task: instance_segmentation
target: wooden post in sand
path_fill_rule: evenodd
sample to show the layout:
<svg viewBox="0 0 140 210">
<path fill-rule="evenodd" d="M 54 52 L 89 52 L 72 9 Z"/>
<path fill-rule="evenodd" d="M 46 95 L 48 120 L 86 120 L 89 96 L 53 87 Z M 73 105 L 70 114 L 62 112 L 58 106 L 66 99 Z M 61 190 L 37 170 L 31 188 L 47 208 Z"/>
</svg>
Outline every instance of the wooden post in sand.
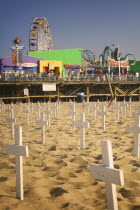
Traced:
<svg viewBox="0 0 140 210">
<path fill-rule="evenodd" d="M 106 193 L 108 210 L 118 210 L 117 200 L 116 191 L 116 185 L 124 185 L 124 182 L 123 171 L 114 168 L 113 159 L 111 142 L 110 141 L 103 140 L 101 143 L 102 151 L 103 165 L 99 165 L 91 163 L 90 166 L 90 175 L 97 179 L 104 181 L 105 181 L 106 187 Z"/>
<path fill-rule="evenodd" d="M 133 133 L 134 133 L 134 156 L 139 157 L 140 157 L 140 116 L 136 116 L 135 121 L 135 126 L 131 127 L 133 126 L 130 126 L 126 127 L 126 132 Z"/>
<path fill-rule="evenodd" d="M 41 114 L 41 120 L 37 120 L 36 123 L 37 125 L 41 125 L 41 143 L 44 144 L 45 144 L 45 126 L 49 125 L 48 124 L 48 121 L 45 120 L 45 114 L 43 111 Z"/>
<path fill-rule="evenodd" d="M 98 112 L 97 114 L 102 116 L 102 128 L 105 132 L 105 116 L 108 115 L 108 112 L 106 112 L 106 108 L 104 104 L 102 107 L 102 112 Z"/>
<path fill-rule="evenodd" d="M 22 143 L 22 127 L 20 126 L 15 126 L 15 144 L 11 145 L 6 145 L 6 153 L 16 155 L 16 194 L 17 198 L 21 199 L 22 200 L 24 199 L 23 192 L 23 157 L 21 156 L 28 156 L 28 146 L 23 146 Z"/>
<path fill-rule="evenodd" d="M 14 113 L 12 109 L 11 113 L 11 117 L 7 118 L 7 122 L 10 122 L 11 124 L 11 137 L 13 140 L 14 136 L 14 125 L 15 121 L 16 121 L 14 117 Z"/>
<path fill-rule="evenodd" d="M 80 133 L 80 148 L 81 150 L 85 148 L 85 128 L 88 128 L 89 127 L 89 123 L 87 122 L 85 122 L 85 113 L 83 113 L 82 112 L 80 121 L 74 121 L 73 123 L 73 127 L 80 127 L 81 128 Z"/>
</svg>

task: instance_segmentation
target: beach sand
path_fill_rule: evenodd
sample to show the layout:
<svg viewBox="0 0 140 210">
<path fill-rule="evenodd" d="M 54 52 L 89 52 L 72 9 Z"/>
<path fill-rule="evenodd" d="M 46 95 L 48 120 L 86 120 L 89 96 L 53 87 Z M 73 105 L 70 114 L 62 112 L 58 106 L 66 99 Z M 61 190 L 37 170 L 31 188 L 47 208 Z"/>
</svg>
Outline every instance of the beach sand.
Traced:
<svg viewBox="0 0 140 210">
<path fill-rule="evenodd" d="M 14 111 L 16 119 L 15 125 L 21 125 L 23 132 L 23 144 L 29 147 L 29 157 L 23 157 L 24 183 L 24 200 L 22 201 L 16 198 L 15 155 L 10 155 L 5 153 L 5 144 L 14 144 L 15 140 L 11 139 L 10 130 L 10 124 L 6 122 L 6 118 L 9 114 L 4 111 L 0 118 L 0 209 L 5 210 L 12 210 L 16 209 L 21 210 L 27 209 L 34 210 L 52 210 L 63 209 L 86 210 L 94 209 L 95 210 L 107 209 L 107 205 L 105 191 L 105 183 L 90 176 L 89 167 L 89 163 L 102 164 L 101 144 L 100 140 L 110 140 L 112 143 L 114 166 L 115 168 L 123 170 L 124 176 L 124 186 L 117 186 L 117 192 L 118 206 L 120 210 L 129 210 L 140 209 L 140 158 L 133 156 L 134 140 L 134 134 L 125 132 L 126 126 L 134 126 L 134 118 L 131 116 L 136 112 L 140 102 L 133 102 L 132 107 L 132 112 L 129 112 L 129 107 L 127 107 L 127 115 L 125 116 L 122 109 L 120 116 L 120 122 L 116 122 L 116 111 L 112 111 L 112 104 L 108 109 L 108 116 L 106 116 L 106 131 L 102 130 L 101 116 L 97 116 L 96 120 L 93 119 L 93 113 L 90 109 L 89 115 L 86 111 L 86 122 L 89 122 L 90 126 L 86 130 L 86 144 L 84 150 L 80 150 L 80 129 L 78 128 L 73 129 L 71 117 L 67 114 L 70 111 L 69 102 L 62 102 L 56 119 L 54 118 L 54 114 L 51 115 L 51 126 L 46 127 L 46 141 L 44 145 L 41 144 L 40 130 L 40 126 L 36 125 L 36 120 L 38 120 L 37 112 L 37 108 L 34 108 L 34 111 L 30 113 L 30 123 L 28 127 L 26 124 L 25 114 L 19 112 L 19 105 L 14 104 Z M 81 103 L 76 103 L 76 109 L 77 113 L 76 120 L 80 120 L 80 114 L 83 110 Z M 50 103 L 52 112 L 54 103 Z M 90 102 L 90 107 L 93 107 L 93 102 Z"/>
</svg>

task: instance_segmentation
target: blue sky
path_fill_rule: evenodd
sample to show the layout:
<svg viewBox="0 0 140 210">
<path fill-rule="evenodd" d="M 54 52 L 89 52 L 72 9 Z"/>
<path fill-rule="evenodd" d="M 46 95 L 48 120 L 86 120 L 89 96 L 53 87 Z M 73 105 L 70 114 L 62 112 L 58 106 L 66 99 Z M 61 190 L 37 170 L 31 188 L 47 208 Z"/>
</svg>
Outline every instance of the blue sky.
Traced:
<svg viewBox="0 0 140 210">
<path fill-rule="evenodd" d="M 46 17 L 48 20 L 51 26 L 54 43 L 54 50 L 64 49 L 81 48 L 90 50 L 96 54 L 96 59 L 98 59 L 99 54 L 101 54 L 105 47 L 115 43 L 120 45 L 122 56 L 126 55 L 127 53 L 131 53 L 135 56 L 137 60 L 140 60 L 140 0 L 69 0 L 25 0 L 21 1 L 15 0 L 4 0 L 1 4 L 0 9 L 1 7 L 0 16 L 1 22 L 0 45 L 0 58 L 11 55 L 10 47 L 13 45 L 12 41 L 17 35 L 22 41 L 21 45 L 25 45 L 24 55 L 29 51 L 29 37 L 30 25 L 35 17 Z"/>
</svg>

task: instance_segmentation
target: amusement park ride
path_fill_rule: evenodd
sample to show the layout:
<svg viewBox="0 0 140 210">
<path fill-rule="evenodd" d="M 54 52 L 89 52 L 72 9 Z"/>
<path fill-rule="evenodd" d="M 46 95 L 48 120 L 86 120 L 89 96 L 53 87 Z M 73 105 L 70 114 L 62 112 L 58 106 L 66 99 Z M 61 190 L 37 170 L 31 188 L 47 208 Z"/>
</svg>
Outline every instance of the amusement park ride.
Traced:
<svg viewBox="0 0 140 210">
<path fill-rule="evenodd" d="M 92 52 L 88 50 L 84 50 L 83 53 L 83 68 L 84 70 L 88 69 L 92 69 L 96 68 L 101 70 L 102 69 L 107 69 L 109 74 L 110 72 L 110 68 L 117 67 L 119 68 L 119 76 L 120 74 L 120 69 L 121 67 L 125 67 L 128 68 L 129 66 L 129 61 L 128 61 L 132 56 L 132 60 L 133 58 L 134 62 L 130 64 L 135 66 L 136 60 L 134 56 L 135 55 L 129 54 L 131 53 L 125 55 L 125 57 L 121 57 L 120 49 L 119 46 L 113 50 L 108 46 L 106 46 L 102 54 L 100 55 L 98 60 L 95 60 L 95 56 Z"/>
<path fill-rule="evenodd" d="M 29 51 L 44 51 L 53 50 L 53 41 L 51 29 L 50 25 L 45 17 L 39 18 L 38 17 L 33 19 L 30 29 L 29 42 Z"/>
<path fill-rule="evenodd" d="M 22 89 L 29 88 L 30 96 L 29 94 L 28 98 L 44 98 L 45 101 L 47 96 L 49 99 L 54 98 L 73 98 L 77 97 L 76 93 L 78 91 L 86 93 L 86 97 L 105 97 L 110 98 L 110 102 L 116 97 L 136 96 L 140 97 L 140 89 L 139 84 L 136 80 L 134 83 L 127 82 L 127 80 L 122 81 L 118 79 L 118 75 L 124 70 L 128 70 L 130 65 L 135 65 L 136 61 L 135 57 L 131 54 L 126 54 L 123 58 L 121 55 L 119 46 L 113 50 L 108 46 L 106 46 L 97 61 L 95 58 L 95 54 L 89 50 L 84 50 L 78 49 L 78 55 L 80 61 L 76 63 L 72 63 L 72 58 L 70 64 L 65 62 L 63 67 L 67 68 L 71 65 L 71 70 L 67 70 L 71 73 L 79 74 L 80 70 L 82 70 L 80 80 L 72 80 L 71 82 L 65 77 L 59 80 L 55 80 L 57 85 L 57 90 L 55 94 L 51 92 L 49 93 L 42 92 L 41 86 L 44 80 L 33 81 L 27 80 L 19 81 L 12 80 L 12 83 L 8 81 L 6 83 L 0 83 L 1 86 L 3 87 L 3 91 L 0 97 L 5 100 L 22 99 L 24 100 L 26 98 L 22 94 Z M 53 50 L 53 41 L 51 29 L 50 25 L 45 17 L 37 17 L 33 19 L 30 27 L 29 36 L 29 51 L 32 55 L 34 52 L 45 51 L 49 51 Z M 25 46 L 20 46 L 21 40 L 17 37 L 13 40 L 14 46 L 11 47 L 12 51 L 12 64 L 15 64 L 11 66 L 11 61 L 8 60 L 11 56 L 4 59 L 6 64 L 2 70 L 4 69 L 5 79 L 7 79 L 6 71 L 9 67 L 11 71 L 15 69 L 15 76 L 19 72 L 22 79 L 22 73 L 27 72 L 32 67 L 31 64 L 37 64 L 29 61 L 25 59 L 27 57 L 39 59 L 37 62 L 40 61 L 40 57 L 33 56 L 31 55 L 23 57 L 24 64 L 22 61 L 22 51 Z M 84 73 L 89 73 L 88 70 L 90 70 L 97 75 L 92 75 L 93 77 L 89 77 Z M 115 77 L 115 81 L 111 80 L 112 73 L 116 73 L 115 70 L 117 70 L 117 77 Z M 73 69 L 76 65 L 79 66 L 79 72 Z M 62 60 L 65 55 L 64 51 L 64 56 L 60 57 L 63 58 L 58 62 L 61 62 L 60 66 L 62 67 Z M 129 59 L 132 57 L 133 62 L 129 63 Z M 38 69 L 36 67 L 35 71 L 31 71 L 38 73 Z M 53 59 L 57 58 L 56 53 Z M 105 82 L 104 77 L 106 73 L 106 80 Z M 70 53 L 68 59 L 72 57 Z M 103 77 L 98 74 L 103 73 Z M 101 80 L 96 80 L 100 76 Z M 11 89 L 11 83 L 14 86 Z M 35 88 L 38 90 L 34 92 Z M 7 93 L 8 97 L 4 95 Z M 42 55 L 45 52 L 41 52 Z M 82 63 L 80 62 L 82 57 Z M 91 78 L 88 80 L 85 78 Z M 18 87 L 16 84 L 18 82 Z M 75 61 L 75 57 L 73 60 Z M 31 65 L 24 65 L 29 64 Z M 54 71 L 54 65 L 53 68 Z"/>
</svg>

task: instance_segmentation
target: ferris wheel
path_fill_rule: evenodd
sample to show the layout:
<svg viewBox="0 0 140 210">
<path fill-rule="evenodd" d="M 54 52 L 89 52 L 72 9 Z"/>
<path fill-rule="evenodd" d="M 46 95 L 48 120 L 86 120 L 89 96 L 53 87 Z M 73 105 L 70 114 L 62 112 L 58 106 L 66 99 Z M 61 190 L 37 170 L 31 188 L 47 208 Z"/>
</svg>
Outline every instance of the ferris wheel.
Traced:
<svg viewBox="0 0 140 210">
<path fill-rule="evenodd" d="M 53 42 L 51 29 L 50 25 L 45 17 L 41 17 L 43 18 L 34 18 L 34 20 L 33 20 L 30 28 L 29 43 L 29 51 L 46 51 L 53 50 Z"/>
</svg>

